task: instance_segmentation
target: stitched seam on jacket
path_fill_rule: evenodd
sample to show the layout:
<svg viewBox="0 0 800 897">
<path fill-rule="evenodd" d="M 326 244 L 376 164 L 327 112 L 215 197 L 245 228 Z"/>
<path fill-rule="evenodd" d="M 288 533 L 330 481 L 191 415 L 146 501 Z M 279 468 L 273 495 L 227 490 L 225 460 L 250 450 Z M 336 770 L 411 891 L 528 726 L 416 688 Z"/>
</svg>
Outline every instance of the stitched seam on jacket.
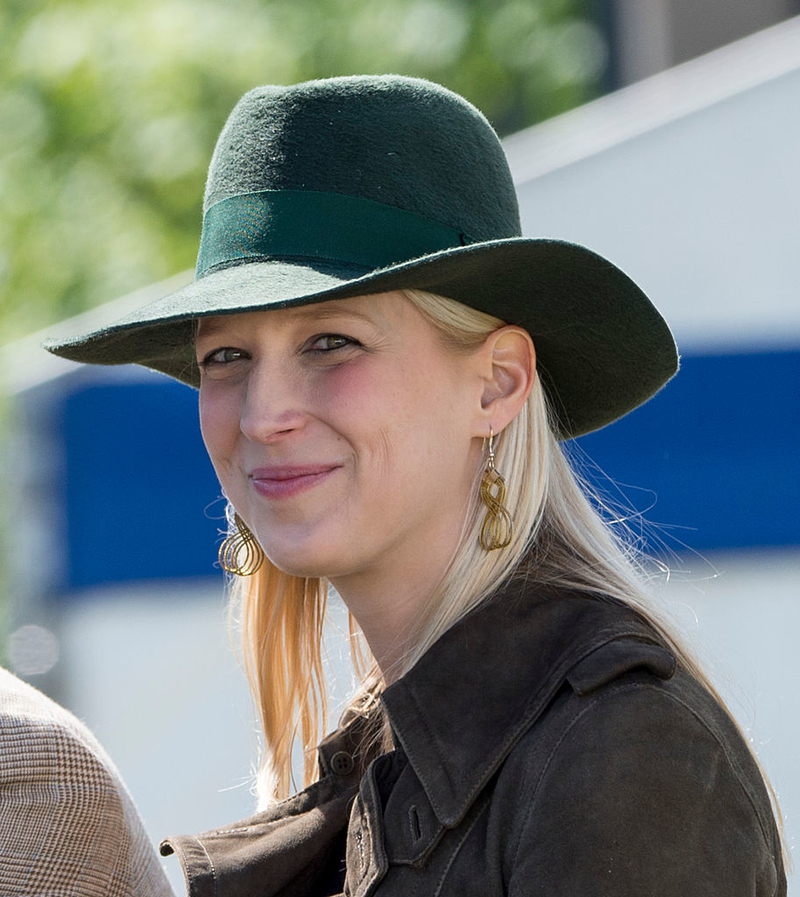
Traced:
<svg viewBox="0 0 800 897">
<path fill-rule="evenodd" d="M 519 852 L 523 843 L 523 837 L 527 829 L 539 796 L 539 791 L 551 763 L 561 745 L 573 728 L 592 707 L 584 707 L 570 722 L 561 734 L 542 767 L 535 787 L 533 796 L 529 804 L 519 830 L 519 834 L 511 866 L 513 868 L 518 866 Z M 524 793 L 524 788 L 520 787 L 520 793 Z"/>
<path fill-rule="evenodd" d="M 218 895 L 218 878 L 216 874 L 216 869 L 215 865 L 208 852 L 204 844 L 201 844 L 203 851 L 206 856 L 211 870 L 213 886 L 213 891 L 214 895 Z"/>
<path fill-rule="evenodd" d="M 487 795 L 480 810 L 476 813 L 474 818 L 461 839 L 458 842 L 446 866 L 441 875 L 435 892 L 434 897 L 440 897 L 442 890 L 453 864 L 460 853 L 462 847 L 478 821 L 486 811 L 490 804 L 490 797 Z"/>
<path fill-rule="evenodd" d="M 212 895 L 218 895 L 216 868 L 205 846 L 201 840 L 195 836 L 191 836 L 191 841 L 195 844 L 200 847 L 207 861 L 209 869 L 211 873 L 211 879 L 213 887 Z M 191 897 L 192 893 L 195 889 L 191 880 L 188 874 L 189 870 L 186 854 L 181 843 L 179 841 L 173 851 L 177 854 L 186 873 L 187 895 Z"/>
<path fill-rule="evenodd" d="M 688 704 L 680 697 L 647 685 L 636 685 L 626 686 L 631 689 L 638 688 L 651 690 L 668 698 L 684 707 L 709 733 L 719 745 L 741 789 L 744 793 L 758 821 L 760 830 L 766 847 L 772 852 L 769 846 L 773 840 L 765 829 L 761 814 L 752 796 L 751 791 L 745 784 L 746 778 L 737 759 L 730 753 L 726 745 L 710 725 Z M 743 735 L 739 733 L 743 740 Z"/>
<path fill-rule="evenodd" d="M 572 729 L 591 711 L 600 709 L 604 699 L 622 692 L 647 690 L 669 699 L 687 710 L 693 718 L 697 720 L 719 746 L 728 764 L 756 817 L 765 847 L 770 855 L 774 857 L 774 852 L 770 846 L 773 841 L 764 830 L 761 815 L 754 803 L 749 790 L 744 786 L 738 765 L 733 759 L 717 734 L 697 713 L 692 707 L 678 697 L 652 685 L 636 683 L 627 683 L 614 687 L 604 694 L 595 698 L 573 718 L 563 731 L 544 764 L 538 779 L 534 793 L 520 828 L 520 833 L 514 855 L 512 867 L 517 866 L 519 853 L 523 843 L 523 836 L 528 826 L 539 796 L 540 789 L 555 756 Z"/>
<path fill-rule="evenodd" d="M 418 702 L 415 694 L 408 688 L 408 696 L 413 702 L 417 710 L 417 715 L 418 721 L 421 721 L 430 740 L 435 746 L 441 758 L 444 754 L 440 744 L 434 733 L 428 723 L 424 709 Z M 441 821 L 442 815 L 442 810 L 432 798 L 430 784 L 426 776 L 422 776 L 414 769 L 415 773 L 420 779 L 439 820 Z M 444 764 L 440 762 L 439 769 L 445 772 L 451 790 L 453 790 L 453 782 Z M 406 749 L 406 755 L 411 757 Z M 407 747 L 403 745 L 404 749 Z"/>
</svg>

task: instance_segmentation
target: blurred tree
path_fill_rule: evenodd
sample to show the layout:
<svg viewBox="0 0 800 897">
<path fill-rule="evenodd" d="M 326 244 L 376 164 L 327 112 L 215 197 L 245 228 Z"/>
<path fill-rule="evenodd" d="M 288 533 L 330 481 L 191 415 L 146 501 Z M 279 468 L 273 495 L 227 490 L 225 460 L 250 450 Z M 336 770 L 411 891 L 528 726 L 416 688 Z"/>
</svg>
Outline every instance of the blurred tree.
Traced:
<svg viewBox="0 0 800 897">
<path fill-rule="evenodd" d="M 194 264 L 199 228 L 203 180 L 215 138 L 231 107 L 245 90 L 262 83 L 286 83 L 341 74 L 392 72 L 432 78 L 461 93 L 485 111 L 502 135 L 578 104 L 596 93 L 606 62 L 606 44 L 591 18 L 591 0 L 120 0 L 6 0 L 0 7 L 0 317 L 3 342 Z"/>
</svg>

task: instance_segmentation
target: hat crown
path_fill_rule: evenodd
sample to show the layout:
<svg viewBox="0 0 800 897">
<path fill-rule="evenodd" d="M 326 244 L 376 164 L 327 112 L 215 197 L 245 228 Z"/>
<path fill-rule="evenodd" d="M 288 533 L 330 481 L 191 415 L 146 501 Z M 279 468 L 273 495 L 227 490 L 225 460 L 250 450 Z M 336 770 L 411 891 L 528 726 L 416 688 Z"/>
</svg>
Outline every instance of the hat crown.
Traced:
<svg viewBox="0 0 800 897">
<path fill-rule="evenodd" d="M 402 209 L 461 231 L 469 243 L 521 235 L 518 205 L 511 176 L 499 139 L 486 118 L 462 97 L 426 80 L 395 76 L 358 76 L 307 82 L 289 87 L 267 85 L 248 92 L 234 108 L 220 136 L 210 165 L 204 209 L 230 196 L 267 191 L 311 191 L 348 195 Z"/>
<path fill-rule="evenodd" d="M 666 323 L 636 285 L 614 265 L 584 248 L 566 242 L 522 237 L 513 182 L 500 142 L 484 116 L 458 94 L 423 80 L 390 75 L 349 77 L 252 90 L 236 105 L 221 134 L 209 170 L 196 282 L 103 330 L 47 346 L 54 353 L 83 362 L 146 364 L 196 386 L 200 379 L 192 348 L 194 320 L 203 316 L 258 311 L 407 289 L 434 292 L 529 330 L 537 347 L 537 369 L 555 414 L 559 436 L 576 436 L 605 425 L 648 399 L 677 369 L 677 350 Z"/>
</svg>

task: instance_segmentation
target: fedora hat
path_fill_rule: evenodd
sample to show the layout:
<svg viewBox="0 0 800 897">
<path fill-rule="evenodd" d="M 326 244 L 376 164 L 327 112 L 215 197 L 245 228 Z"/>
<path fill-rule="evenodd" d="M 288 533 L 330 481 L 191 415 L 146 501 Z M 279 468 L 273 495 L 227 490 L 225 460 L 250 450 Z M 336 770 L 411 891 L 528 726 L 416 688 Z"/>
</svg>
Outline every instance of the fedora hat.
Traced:
<svg viewBox="0 0 800 897">
<path fill-rule="evenodd" d="M 640 289 L 617 267 L 586 248 L 563 241 L 522 237 L 516 195 L 500 141 L 485 117 L 462 97 L 432 82 L 399 76 L 356 76 L 253 89 L 238 102 L 224 127 L 211 160 L 205 196 L 203 225 L 195 282 L 103 329 L 67 340 L 45 342 L 47 350 L 74 361 L 104 364 L 139 363 L 197 387 L 200 378 L 192 347 L 194 320 L 204 316 L 277 308 L 402 289 L 421 289 L 448 297 L 527 329 L 535 342 L 540 375 L 564 439 L 602 427 L 649 399 L 677 370 L 677 349 L 667 324 Z"/>
</svg>

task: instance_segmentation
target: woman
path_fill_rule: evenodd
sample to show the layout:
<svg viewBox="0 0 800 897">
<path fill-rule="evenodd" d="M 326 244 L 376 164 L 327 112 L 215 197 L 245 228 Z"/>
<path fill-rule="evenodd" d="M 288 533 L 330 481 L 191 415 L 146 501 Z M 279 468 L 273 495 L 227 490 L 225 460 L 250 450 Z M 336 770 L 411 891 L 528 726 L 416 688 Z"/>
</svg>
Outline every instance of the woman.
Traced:
<svg viewBox="0 0 800 897">
<path fill-rule="evenodd" d="M 337 79 L 253 90 L 240 101 L 223 130 L 211 163 L 196 283 L 105 330 L 48 348 L 87 363 L 143 363 L 199 387 L 203 436 L 231 508 L 231 530 L 219 553 L 240 597 L 248 670 L 261 713 L 267 751 L 261 785 L 273 802 L 249 821 L 200 836 L 169 839 L 162 849 L 180 854 L 192 894 L 357 895 L 750 895 L 785 894 L 779 833 L 759 770 L 742 737 L 691 661 L 646 608 L 633 561 L 575 482 L 556 442 L 604 426 L 651 397 L 678 368 L 674 342 L 661 316 L 622 271 L 580 246 L 521 237 L 514 189 L 499 142 L 484 117 L 459 96 L 421 80 L 387 76 Z M 328 583 L 338 590 L 368 645 L 371 665 L 338 730 L 313 753 L 324 699 L 319 642 Z M 292 741 L 299 727 L 305 752 L 307 789 L 289 798 Z"/>
</svg>

